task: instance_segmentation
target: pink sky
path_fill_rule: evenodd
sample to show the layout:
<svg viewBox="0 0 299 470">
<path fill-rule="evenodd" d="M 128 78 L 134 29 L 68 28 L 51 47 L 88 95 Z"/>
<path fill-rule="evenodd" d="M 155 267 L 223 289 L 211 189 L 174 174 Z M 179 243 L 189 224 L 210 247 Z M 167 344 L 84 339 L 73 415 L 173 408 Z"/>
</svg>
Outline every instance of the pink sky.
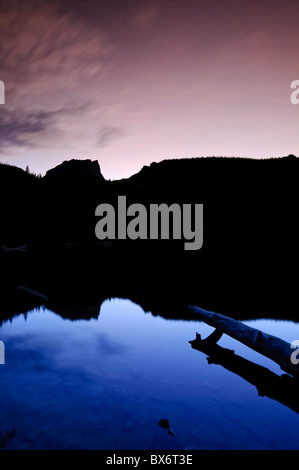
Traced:
<svg viewBox="0 0 299 470">
<path fill-rule="evenodd" d="M 4 81 L 6 89 L 6 104 L 0 106 L 0 160 L 43 174 L 50 168 L 72 158 L 87 158 L 99 161 L 104 177 L 113 179 L 130 176 L 144 165 L 169 158 L 208 156 L 278 157 L 293 153 L 299 155 L 299 105 L 290 104 L 291 82 L 299 77 L 298 53 L 299 49 L 298 2 L 271 0 L 205 0 L 141 0 L 67 1 L 10 0 L 2 2 L 0 20 L 0 79 Z"/>
</svg>

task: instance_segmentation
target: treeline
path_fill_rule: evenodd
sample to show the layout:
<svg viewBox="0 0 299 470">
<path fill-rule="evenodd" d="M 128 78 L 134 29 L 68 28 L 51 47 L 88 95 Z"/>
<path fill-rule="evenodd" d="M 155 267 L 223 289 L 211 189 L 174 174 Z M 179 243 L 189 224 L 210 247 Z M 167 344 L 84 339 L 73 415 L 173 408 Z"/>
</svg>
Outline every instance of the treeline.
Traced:
<svg viewBox="0 0 299 470">
<path fill-rule="evenodd" d="M 86 289 L 92 284 L 91 277 L 96 273 L 96 283 L 114 284 L 117 275 L 119 286 L 123 285 L 123 278 L 143 289 L 161 290 L 177 297 L 179 292 L 195 304 L 222 312 L 221 305 L 232 305 L 235 301 L 244 308 L 255 308 L 268 302 L 271 309 L 294 309 L 297 290 L 295 273 L 299 262 L 297 212 L 299 159 L 291 155 L 284 158 L 259 160 L 224 158 L 200 158 L 162 161 L 143 168 L 140 172 L 127 179 L 116 181 L 105 181 L 97 162 L 72 160 L 59 165 L 40 178 L 18 168 L 0 165 L 0 252 L 10 253 L 9 248 L 25 246 L 28 256 L 21 252 L 15 252 L 13 263 L 11 254 L 1 258 L 1 271 L 3 282 L 9 277 L 20 283 L 32 276 L 31 288 L 38 288 L 41 276 L 38 266 L 42 266 L 46 287 L 55 279 L 60 279 L 58 285 L 64 285 L 67 277 L 72 279 L 70 290 L 74 287 L 73 276 L 78 277 L 81 286 L 89 273 Z M 128 204 L 141 203 L 147 206 L 154 203 L 204 204 L 203 248 L 198 251 L 183 251 L 183 241 L 122 240 L 111 243 L 99 243 L 95 236 L 95 208 L 102 203 L 117 204 L 118 195 L 126 196 Z M 201 304 L 195 294 L 210 303 Z"/>
</svg>

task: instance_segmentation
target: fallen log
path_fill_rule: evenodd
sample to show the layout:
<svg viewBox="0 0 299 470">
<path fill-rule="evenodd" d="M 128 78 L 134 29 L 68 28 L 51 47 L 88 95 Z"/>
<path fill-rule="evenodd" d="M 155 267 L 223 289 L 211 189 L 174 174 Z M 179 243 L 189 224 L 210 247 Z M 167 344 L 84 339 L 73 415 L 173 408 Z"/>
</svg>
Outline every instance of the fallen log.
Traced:
<svg viewBox="0 0 299 470">
<path fill-rule="evenodd" d="M 190 306 L 189 308 L 193 313 L 197 314 L 200 319 L 209 325 L 216 328 L 219 331 L 228 335 L 244 344 L 252 349 L 265 356 L 277 363 L 283 371 L 294 376 L 294 377 L 299 378 L 299 363 L 298 365 L 292 362 L 291 358 L 294 348 L 291 344 L 275 336 L 266 333 L 246 325 L 242 322 L 220 314 L 205 310 L 195 306 Z"/>
<path fill-rule="evenodd" d="M 37 301 L 43 302 L 47 302 L 48 300 L 47 296 L 44 295 L 38 292 L 28 288 L 21 285 L 19 285 L 16 287 L 16 291 L 25 295 L 29 298 L 33 299 Z"/>
<path fill-rule="evenodd" d="M 216 344 L 217 341 L 221 335 L 217 335 L 218 330 L 215 330 L 210 336 L 202 340 L 200 335 L 196 333 L 196 339 L 189 342 L 193 349 L 203 352 L 207 356 L 208 364 L 215 364 L 220 365 L 229 371 L 241 377 L 249 383 L 255 386 L 258 392 L 259 396 L 266 396 L 284 405 L 299 414 L 299 403 L 298 399 L 299 393 L 299 381 L 294 377 L 284 374 L 280 376 L 263 366 L 257 364 L 242 357 L 237 355 L 232 351 Z"/>
</svg>

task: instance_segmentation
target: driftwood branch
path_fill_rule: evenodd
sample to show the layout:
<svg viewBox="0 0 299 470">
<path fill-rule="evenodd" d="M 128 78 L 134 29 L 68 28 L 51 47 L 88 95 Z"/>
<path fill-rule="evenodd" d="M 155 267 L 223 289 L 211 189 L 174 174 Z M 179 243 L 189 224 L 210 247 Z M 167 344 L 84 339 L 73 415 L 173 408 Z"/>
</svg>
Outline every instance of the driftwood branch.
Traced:
<svg viewBox="0 0 299 470">
<path fill-rule="evenodd" d="M 203 309 L 195 306 L 189 306 L 190 310 L 194 313 L 197 314 L 200 319 L 211 326 L 216 328 L 218 331 L 226 334 L 265 356 L 277 363 L 281 368 L 285 372 L 299 378 L 299 364 L 293 364 L 291 360 L 291 356 L 294 351 L 291 344 L 275 336 L 266 333 L 254 328 L 250 327 L 239 321 L 223 315 L 209 311 Z"/>
<path fill-rule="evenodd" d="M 38 301 L 43 302 L 47 302 L 48 300 L 48 298 L 44 295 L 38 292 L 20 285 L 16 287 L 16 291 L 25 295 L 29 298 L 29 297 Z"/>
<path fill-rule="evenodd" d="M 202 340 L 199 334 L 196 335 L 196 339 L 189 342 L 193 349 L 197 350 L 207 355 L 208 364 L 216 364 L 220 365 L 229 371 L 241 377 L 251 384 L 255 386 L 260 396 L 266 396 L 284 405 L 299 414 L 299 403 L 298 399 L 299 393 L 299 383 L 297 379 L 289 375 L 283 374 L 281 377 L 263 366 L 254 363 L 242 357 L 235 354 L 234 351 L 224 348 L 215 343 L 218 342 L 214 333 L 218 333 L 217 329 L 207 338 Z"/>
</svg>

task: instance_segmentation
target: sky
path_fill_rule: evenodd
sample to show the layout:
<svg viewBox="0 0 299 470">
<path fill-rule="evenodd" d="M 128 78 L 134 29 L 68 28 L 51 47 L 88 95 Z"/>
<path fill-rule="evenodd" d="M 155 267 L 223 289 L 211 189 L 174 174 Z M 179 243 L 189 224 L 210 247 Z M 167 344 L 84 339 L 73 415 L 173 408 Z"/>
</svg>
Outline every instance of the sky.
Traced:
<svg viewBox="0 0 299 470">
<path fill-rule="evenodd" d="M 0 0 L 0 79 L 5 83 L 5 104 L 0 105 L 0 162 L 5 162 L 44 175 L 47 170 L 71 158 L 98 160 L 103 174 L 108 179 L 118 179 L 130 176 L 152 162 L 173 158 L 185 158 L 203 156 L 234 156 L 256 158 L 282 157 L 291 153 L 299 156 L 299 106 L 291 103 L 291 82 L 299 78 L 299 0 L 43 0 Z"/>
</svg>

